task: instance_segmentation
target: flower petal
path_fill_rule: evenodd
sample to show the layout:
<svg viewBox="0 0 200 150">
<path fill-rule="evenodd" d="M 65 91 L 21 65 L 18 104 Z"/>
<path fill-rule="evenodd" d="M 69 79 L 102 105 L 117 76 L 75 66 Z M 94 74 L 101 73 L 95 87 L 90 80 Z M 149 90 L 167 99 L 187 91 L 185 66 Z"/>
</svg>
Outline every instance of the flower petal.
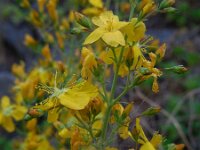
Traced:
<svg viewBox="0 0 200 150">
<path fill-rule="evenodd" d="M 18 121 L 22 119 L 27 111 L 27 108 L 22 106 L 16 106 L 15 109 L 12 114 L 13 118 Z"/>
<path fill-rule="evenodd" d="M 103 41 L 107 44 L 113 47 L 118 47 L 116 46 L 120 45 L 124 46 L 125 44 L 125 42 L 123 34 L 119 31 L 114 31 L 116 32 L 111 32 L 105 33 L 102 37 Z"/>
<path fill-rule="evenodd" d="M 59 115 L 58 110 L 60 108 L 55 108 L 48 111 L 48 119 L 47 117 L 48 122 L 53 122 L 57 121 Z"/>
<path fill-rule="evenodd" d="M 105 31 L 101 28 L 98 28 L 94 30 L 85 40 L 83 44 L 85 45 L 94 43 L 95 42 L 101 38 Z"/>
<path fill-rule="evenodd" d="M 1 100 L 1 105 L 3 109 L 4 109 L 10 105 L 10 101 L 9 97 L 5 96 L 3 96 Z"/>
<path fill-rule="evenodd" d="M 6 117 L 4 116 L 2 120 L 2 125 L 6 131 L 11 132 L 13 132 L 15 130 L 15 126 L 11 117 Z"/>
<path fill-rule="evenodd" d="M 79 85 L 75 86 L 74 88 L 70 89 L 66 92 L 58 97 L 60 101 L 60 103 L 66 107 L 71 109 L 78 110 L 84 109 L 87 104 L 88 104 L 90 100 L 98 95 L 98 91 L 96 87 L 90 83 L 86 81 Z"/>
</svg>

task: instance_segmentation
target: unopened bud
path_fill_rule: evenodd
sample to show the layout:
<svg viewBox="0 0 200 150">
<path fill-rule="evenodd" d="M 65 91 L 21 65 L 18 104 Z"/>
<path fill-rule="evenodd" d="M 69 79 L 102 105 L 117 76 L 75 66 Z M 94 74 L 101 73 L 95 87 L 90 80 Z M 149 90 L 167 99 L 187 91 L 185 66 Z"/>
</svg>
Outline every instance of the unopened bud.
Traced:
<svg viewBox="0 0 200 150">
<path fill-rule="evenodd" d="M 175 0 L 163 0 L 161 3 L 159 8 L 162 10 L 165 8 L 167 8 L 171 6 L 175 3 Z"/>
<path fill-rule="evenodd" d="M 158 106 L 156 107 L 151 107 L 147 109 L 143 112 L 142 113 L 141 115 L 144 116 L 152 116 L 160 112 L 161 108 Z"/>
<path fill-rule="evenodd" d="M 35 109 L 30 109 L 28 112 L 29 115 L 34 118 L 39 117 L 41 117 L 44 113 L 44 111 L 40 109 L 34 108 Z"/>
<path fill-rule="evenodd" d="M 163 13 L 164 12 L 172 13 L 176 11 L 176 8 L 170 7 L 163 9 Z"/>
<path fill-rule="evenodd" d="M 90 19 L 80 13 L 76 12 L 75 11 L 74 15 L 77 22 L 84 27 L 91 29 L 92 29 L 92 23 Z"/>
<path fill-rule="evenodd" d="M 81 28 L 77 27 L 73 28 L 70 30 L 71 35 L 72 34 L 79 34 L 83 32 L 83 30 Z"/>
<path fill-rule="evenodd" d="M 186 72 L 187 72 L 188 69 L 182 65 L 177 65 L 179 66 L 175 66 L 168 68 L 166 68 L 164 69 L 169 70 L 173 72 L 178 74 L 182 74 Z"/>
</svg>

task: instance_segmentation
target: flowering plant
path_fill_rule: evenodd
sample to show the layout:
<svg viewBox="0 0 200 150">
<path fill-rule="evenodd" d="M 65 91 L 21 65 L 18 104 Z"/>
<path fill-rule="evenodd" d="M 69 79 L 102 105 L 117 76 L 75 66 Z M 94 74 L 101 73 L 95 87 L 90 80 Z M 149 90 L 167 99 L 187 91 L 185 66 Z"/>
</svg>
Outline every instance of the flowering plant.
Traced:
<svg viewBox="0 0 200 150">
<path fill-rule="evenodd" d="M 140 85 L 145 81 L 151 78 L 153 79 L 152 90 L 155 93 L 159 92 L 158 80 L 166 69 L 178 73 L 184 73 L 187 69 L 182 66 L 176 66 L 168 68 L 158 68 L 158 64 L 162 61 L 166 50 L 166 44 L 159 44 L 153 37 L 146 34 L 146 27 L 145 22 L 148 17 L 159 12 L 166 12 L 173 11 L 172 5 L 174 4 L 174 0 L 164 0 L 159 3 L 153 0 L 130 0 L 128 5 L 123 5 L 122 11 L 130 13 L 128 18 L 119 17 L 119 12 L 114 13 L 109 9 L 110 1 L 107 0 L 105 8 L 102 0 L 95 0 L 81 1 L 80 5 L 84 4 L 87 7 L 82 10 L 83 14 L 70 11 L 68 18 L 63 17 L 63 14 L 57 10 L 58 4 L 58 0 L 37 0 L 37 10 L 33 8 L 29 0 L 21 0 L 19 4 L 29 12 L 28 21 L 32 23 L 38 30 L 43 40 L 42 42 L 34 38 L 30 35 L 25 35 L 25 45 L 32 49 L 37 51 L 42 54 L 43 59 L 30 71 L 26 72 L 24 63 L 13 65 L 12 71 L 17 77 L 13 90 L 15 94 L 15 100 L 16 104 L 11 105 L 7 97 L 3 97 L 0 114 L 0 125 L 5 128 L 8 132 L 13 132 L 15 129 L 12 121 L 12 117 L 17 120 L 22 120 L 23 116 L 26 121 L 27 135 L 20 149 L 54 149 L 49 141 L 55 134 L 59 140 L 58 148 L 69 148 L 73 150 L 84 149 L 113 150 L 118 148 L 111 145 L 115 140 L 117 135 L 124 140 L 130 138 L 134 144 L 129 146 L 135 149 L 146 150 L 153 150 L 158 149 L 163 140 L 162 135 L 156 132 L 150 140 L 146 136 L 139 121 L 145 116 L 151 116 L 156 114 L 160 111 L 160 107 L 151 107 L 133 119 L 129 116 L 134 108 L 134 101 L 124 105 L 121 101 L 126 98 L 126 94 L 135 87 Z M 69 47 L 70 42 L 76 44 L 82 42 L 81 46 L 73 52 L 74 46 Z M 182 149 L 180 145 L 174 145 L 173 148 Z M 60 60 L 54 59 L 58 55 L 60 56 Z M 131 125 L 135 122 L 134 126 Z"/>
</svg>

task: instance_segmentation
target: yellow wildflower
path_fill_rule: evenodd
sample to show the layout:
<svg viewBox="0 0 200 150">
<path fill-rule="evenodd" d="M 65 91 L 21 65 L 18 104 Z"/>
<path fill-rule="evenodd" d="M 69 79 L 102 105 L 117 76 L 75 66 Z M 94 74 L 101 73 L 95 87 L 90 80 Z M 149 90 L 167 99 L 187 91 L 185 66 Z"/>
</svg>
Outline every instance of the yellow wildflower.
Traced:
<svg viewBox="0 0 200 150">
<path fill-rule="evenodd" d="M 58 17 L 56 8 L 57 2 L 54 0 L 49 0 L 48 5 L 47 3 L 47 7 L 48 13 L 50 17 L 54 22 L 57 21 Z"/>
<path fill-rule="evenodd" d="M 13 132 L 15 130 L 15 126 L 12 118 L 13 118 L 17 121 L 21 120 L 24 116 L 27 110 L 26 108 L 20 105 L 18 105 L 10 104 L 10 100 L 9 97 L 5 96 L 4 97 L 3 96 L 1 100 L 0 113 L 0 124 L 5 130 L 9 132 Z"/>
<path fill-rule="evenodd" d="M 143 60 L 143 62 L 142 66 L 148 69 L 151 73 L 151 74 L 145 76 L 145 79 L 147 79 L 151 77 L 155 78 L 154 79 L 152 87 L 152 91 L 156 93 L 159 92 L 159 87 L 157 82 L 157 78 L 161 76 L 162 74 L 162 72 L 156 68 L 154 68 L 154 67 L 156 63 L 156 55 L 153 53 L 149 53 L 149 54 L 151 61 L 145 60 Z"/>
<path fill-rule="evenodd" d="M 142 66 L 142 63 L 145 58 L 144 57 L 141 51 L 140 45 L 138 44 L 136 44 L 132 47 L 125 47 L 123 55 L 123 60 L 120 64 L 120 66 L 118 74 L 122 77 L 126 76 L 129 72 L 130 70 L 134 70 Z M 115 64 L 113 51 L 111 50 L 107 50 L 109 51 L 105 51 L 101 52 L 100 57 L 106 64 L 114 64 L 114 70 L 115 68 Z M 121 47 L 114 49 L 117 59 L 119 59 L 120 54 L 121 50 Z"/>
<path fill-rule="evenodd" d="M 110 11 L 105 11 L 107 12 L 103 12 L 99 17 L 93 17 L 92 21 L 98 28 L 93 31 L 86 39 L 84 43 L 84 45 L 89 44 L 91 44 L 95 42 L 101 38 L 104 42 L 110 46 L 115 47 L 116 47 L 119 45 L 125 46 L 125 40 L 123 35 L 120 30 L 120 29 L 128 24 L 128 22 L 123 22 L 119 21 L 119 20 L 118 16 L 112 15 L 114 14 Z"/>
<path fill-rule="evenodd" d="M 22 62 L 21 61 L 19 65 L 17 64 L 13 64 L 12 67 L 12 73 L 17 76 L 23 78 L 24 78 L 26 74 L 25 71 L 25 64 Z"/>
<path fill-rule="evenodd" d="M 131 43 L 133 42 L 137 42 L 141 40 L 143 38 L 144 38 L 146 30 L 146 27 L 144 23 L 142 22 L 138 22 L 138 19 L 136 18 L 132 18 L 130 23 L 126 26 L 121 29 L 122 33 L 126 36 L 127 36 L 127 41 Z"/>
<path fill-rule="evenodd" d="M 48 44 L 44 46 L 42 50 L 42 55 L 47 59 L 45 60 L 51 61 L 52 59 L 50 49 Z"/>
<path fill-rule="evenodd" d="M 25 34 L 24 44 L 27 46 L 34 46 L 38 43 L 31 35 L 27 34 Z"/>
<path fill-rule="evenodd" d="M 42 23 L 40 19 L 39 13 L 35 10 L 33 9 L 30 13 L 30 19 L 33 24 L 34 25 L 38 27 L 41 27 L 42 25 Z"/>
<path fill-rule="evenodd" d="M 137 142 L 143 145 L 140 148 L 140 150 L 156 150 L 157 147 L 161 144 L 162 140 L 162 136 L 160 134 L 156 133 L 154 134 L 152 139 L 149 141 L 146 136 L 143 130 L 141 125 L 140 124 L 140 118 L 136 118 L 136 122 L 135 131 L 138 135 L 137 135 L 138 137 Z M 129 134 L 134 141 L 134 138 L 130 132 L 129 133 Z"/>
<path fill-rule="evenodd" d="M 96 87 L 87 81 L 84 80 L 79 83 L 75 85 L 74 84 L 71 86 L 67 88 L 59 89 L 56 87 L 52 88 L 48 88 L 41 86 L 39 88 L 43 89 L 50 93 L 51 95 L 46 99 L 39 104 L 31 108 L 30 111 L 32 110 L 32 112 L 37 111 L 48 111 L 48 119 L 46 119 L 50 122 L 53 122 L 57 120 L 59 113 L 60 112 L 58 112 L 61 106 L 63 106 L 73 110 L 79 110 L 83 109 L 87 106 L 90 101 L 98 95 L 98 91 Z M 34 117 L 34 114 L 28 113 Z"/>
<path fill-rule="evenodd" d="M 82 67 L 81 74 L 84 79 L 91 79 L 93 69 L 97 67 L 97 62 L 95 58 L 95 56 L 93 52 L 85 47 L 83 47 L 82 52 Z"/>
</svg>

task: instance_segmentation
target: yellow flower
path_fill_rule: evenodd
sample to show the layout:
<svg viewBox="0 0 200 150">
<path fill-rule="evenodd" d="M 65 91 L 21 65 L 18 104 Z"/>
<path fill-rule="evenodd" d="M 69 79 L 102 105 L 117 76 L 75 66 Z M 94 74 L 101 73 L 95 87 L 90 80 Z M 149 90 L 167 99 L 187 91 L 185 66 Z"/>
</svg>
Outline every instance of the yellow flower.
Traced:
<svg viewBox="0 0 200 150">
<path fill-rule="evenodd" d="M 84 81 L 76 85 L 71 88 L 66 90 L 65 92 L 58 96 L 59 99 L 61 104 L 66 107 L 75 110 L 79 110 L 84 109 L 87 104 L 88 104 L 90 100 L 94 98 L 98 95 L 98 91 L 96 87 L 87 81 Z"/>
<path fill-rule="evenodd" d="M 121 30 L 125 37 L 126 35 L 127 37 L 127 41 L 132 43 L 133 42 L 137 42 L 141 40 L 143 37 L 144 39 L 146 28 L 145 24 L 142 22 L 138 22 L 138 19 L 136 18 L 132 18 L 130 23 L 126 26 L 121 29 Z"/>
<path fill-rule="evenodd" d="M 29 16 L 30 14 L 30 20 L 32 21 L 33 25 L 38 26 L 36 27 L 41 27 L 42 25 L 42 23 L 40 19 L 39 13 L 35 10 L 34 9 L 30 12 Z"/>
<path fill-rule="evenodd" d="M 20 62 L 19 66 L 18 64 L 13 64 L 12 67 L 12 73 L 17 76 L 23 78 L 24 78 L 26 74 L 25 71 L 25 66 L 24 62 Z"/>
<path fill-rule="evenodd" d="M 52 59 L 50 49 L 48 44 L 46 45 L 42 48 L 42 55 L 49 61 L 53 60 Z"/>
<path fill-rule="evenodd" d="M 110 11 L 105 11 L 107 12 L 103 12 L 99 17 L 93 17 L 92 21 L 98 28 L 93 31 L 86 39 L 84 43 L 84 45 L 89 44 L 91 44 L 95 42 L 101 38 L 104 42 L 110 46 L 115 47 L 116 47 L 119 45 L 125 46 L 125 40 L 123 35 L 120 30 L 120 29 L 128 24 L 128 22 L 123 22 L 119 21 L 119 20 L 118 16 L 112 15 L 114 14 Z"/>
<path fill-rule="evenodd" d="M 156 133 L 155 133 L 150 141 L 147 138 L 143 130 L 141 125 L 140 124 L 140 118 L 136 118 L 136 123 L 135 130 L 138 135 L 137 135 L 138 137 L 137 142 L 143 145 L 140 148 L 140 150 L 156 150 L 157 147 L 161 144 L 162 140 L 162 136 L 160 134 Z M 130 132 L 129 133 L 129 134 L 134 141 L 134 138 Z"/>
<path fill-rule="evenodd" d="M 27 46 L 34 46 L 38 43 L 31 35 L 27 34 L 25 35 L 24 44 Z"/>
<path fill-rule="evenodd" d="M 123 61 L 121 62 L 118 74 L 122 77 L 126 76 L 129 72 L 130 70 L 134 70 L 142 66 L 142 63 L 145 58 L 144 57 L 141 51 L 139 44 L 136 44 L 132 47 L 125 47 L 123 55 Z M 107 64 L 114 64 L 114 69 L 116 68 L 115 65 L 116 65 L 114 59 L 114 55 L 112 50 L 107 50 L 109 51 L 105 51 L 101 52 L 100 56 L 99 56 L 101 60 L 102 60 Z M 119 59 L 121 48 L 121 47 L 114 49 L 117 59 Z M 128 61 L 128 65 L 127 63 Z"/>
<path fill-rule="evenodd" d="M 155 64 L 156 64 L 156 60 L 157 56 L 153 53 L 152 52 L 150 53 L 149 54 L 151 61 L 145 60 L 143 60 L 143 62 L 142 66 L 148 69 L 151 73 L 151 74 L 145 76 L 145 79 L 147 79 L 151 77 L 155 78 L 154 79 L 152 87 L 152 91 L 155 93 L 159 92 L 159 88 L 157 80 L 157 78 L 161 76 L 162 74 L 162 72 L 156 68 L 154 68 Z"/>
<path fill-rule="evenodd" d="M 1 100 L 0 115 L 0 124 L 5 130 L 9 132 L 13 132 L 15 130 L 15 126 L 12 118 L 13 118 L 17 121 L 21 120 L 24 116 L 27 110 L 26 108 L 20 105 L 18 105 L 10 104 L 10 100 L 9 97 L 5 96 L 4 97 L 3 96 Z"/>
<path fill-rule="evenodd" d="M 82 52 L 82 67 L 81 74 L 84 79 L 91 79 L 93 69 L 97 67 L 97 62 L 95 58 L 95 56 L 93 52 L 85 47 L 83 47 Z"/>
<path fill-rule="evenodd" d="M 57 2 L 56 0 L 49 0 L 48 5 L 47 3 L 47 7 L 48 13 L 51 19 L 55 22 L 58 18 L 57 12 L 56 8 Z"/>
<path fill-rule="evenodd" d="M 98 95 L 98 91 L 97 87 L 96 87 L 87 81 L 85 80 L 84 80 L 79 83 L 73 82 L 76 84 L 67 88 L 59 89 L 57 87 L 51 88 L 50 87 L 46 89 L 47 88 L 42 86 L 38 88 L 41 88 L 47 91 L 51 94 L 48 98 L 43 101 L 35 106 L 34 106 L 29 110 L 33 110 L 31 111 L 34 112 L 34 110 L 39 111 L 48 111 L 48 119 L 46 119 L 50 122 L 52 122 L 56 121 L 59 115 L 59 111 L 62 105 L 63 106 L 73 110 L 79 110 L 83 109 L 87 106 L 90 101 Z M 34 116 L 33 112 L 32 115 L 30 112 L 30 115 Z"/>
</svg>

